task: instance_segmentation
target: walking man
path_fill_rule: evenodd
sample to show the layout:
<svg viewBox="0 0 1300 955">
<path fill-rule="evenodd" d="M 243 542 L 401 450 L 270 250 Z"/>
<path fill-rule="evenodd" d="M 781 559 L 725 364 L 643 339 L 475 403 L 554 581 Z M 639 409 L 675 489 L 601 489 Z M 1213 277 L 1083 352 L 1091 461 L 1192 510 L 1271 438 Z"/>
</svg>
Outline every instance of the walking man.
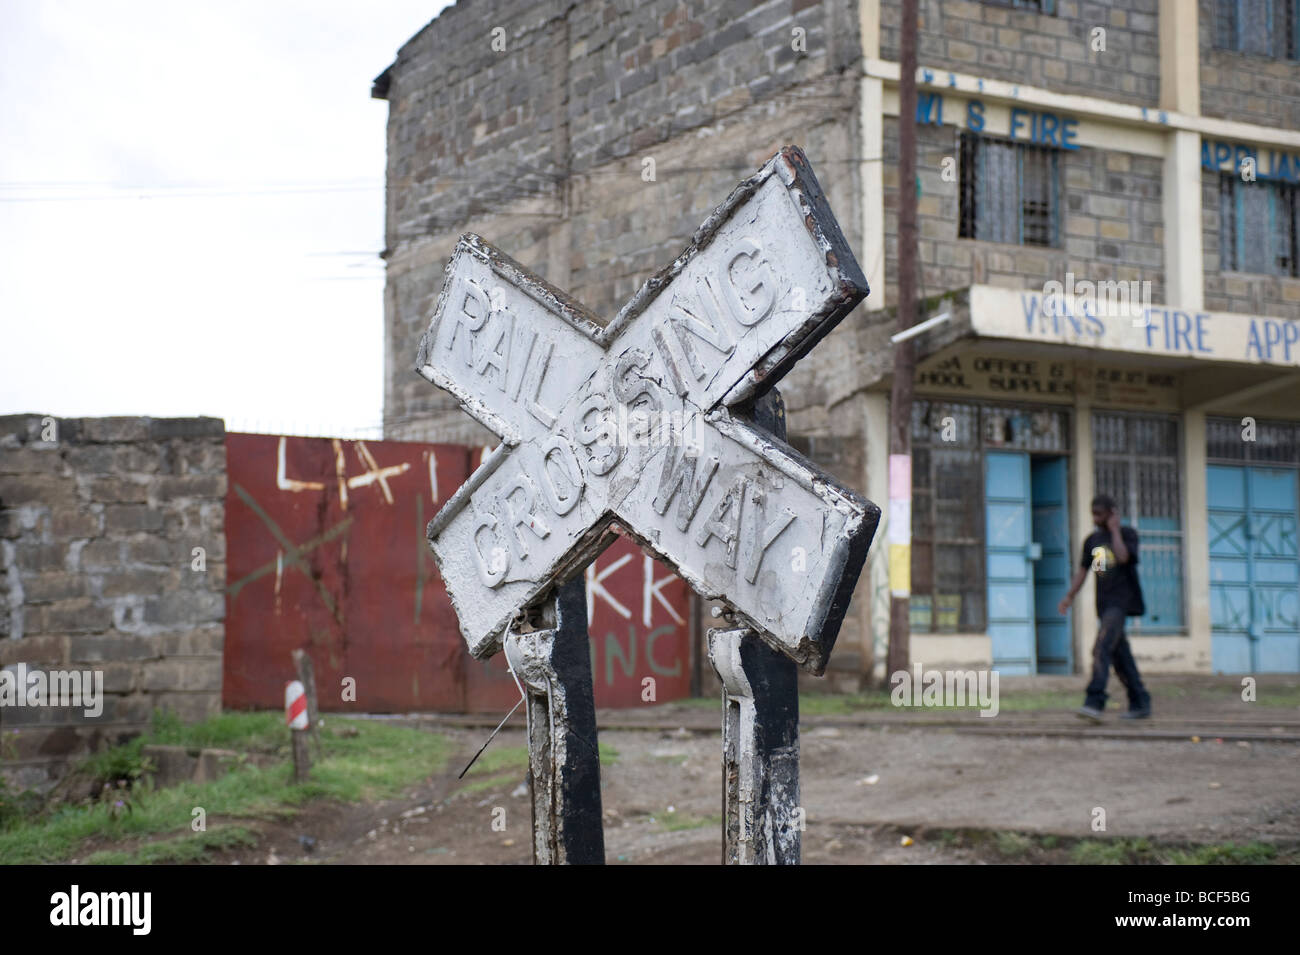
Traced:
<svg viewBox="0 0 1300 955">
<path fill-rule="evenodd" d="M 1096 575 L 1096 609 L 1099 620 L 1099 628 L 1092 655 L 1092 672 L 1084 704 L 1077 712 L 1080 718 L 1100 724 L 1107 696 L 1106 687 L 1112 662 L 1121 682 L 1127 690 L 1129 709 L 1120 718 L 1143 719 L 1151 715 L 1150 697 L 1141 680 L 1125 631 L 1126 617 L 1144 615 L 1145 608 L 1136 566 L 1138 562 L 1138 534 L 1132 527 L 1120 525 L 1115 500 L 1099 494 L 1092 500 L 1092 514 L 1096 528 L 1084 543 L 1081 563 L 1074 573 L 1068 593 L 1059 603 L 1058 612 L 1065 615 L 1090 571 Z"/>
</svg>

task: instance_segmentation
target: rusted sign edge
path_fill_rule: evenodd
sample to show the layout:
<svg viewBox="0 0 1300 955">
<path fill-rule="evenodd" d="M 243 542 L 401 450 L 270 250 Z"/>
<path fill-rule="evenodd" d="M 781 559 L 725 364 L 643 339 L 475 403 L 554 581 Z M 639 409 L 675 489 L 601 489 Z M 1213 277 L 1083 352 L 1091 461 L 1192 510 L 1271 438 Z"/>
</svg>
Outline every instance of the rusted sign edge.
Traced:
<svg viewBox="0 0 1300 955">
<path fill-rule="evenodd" d="M 869 293 L 868 283 L 843 234 L 806 156 L 797 146 L 787 146 L 777 156 L 786 160 L 774 168 L 785 186 L 787 195 L 796 206 L 815 246 L 819 249 L 837 292 L 818 312 L 812 314 L 804 325 L 785 336 L 744 375 L 723 398 L 723 403 L 730 407 L 756 401 L 786 374 L 853 310 Z"/>
</svg>

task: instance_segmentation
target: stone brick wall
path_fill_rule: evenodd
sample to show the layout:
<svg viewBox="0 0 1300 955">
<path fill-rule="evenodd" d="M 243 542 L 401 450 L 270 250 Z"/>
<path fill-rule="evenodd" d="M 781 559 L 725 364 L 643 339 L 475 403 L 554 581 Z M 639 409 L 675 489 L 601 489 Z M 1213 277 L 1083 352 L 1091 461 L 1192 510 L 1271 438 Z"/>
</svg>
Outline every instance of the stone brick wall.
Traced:
<svg viewBox="0 0 1300 955">
<path fill-rule="evenodd" d="M 103 672 L 103 713 L 87 718 L 83 708 L 8 706 L 0 708 L 0 768 L 20 786 L 40 787 L 59 774 L 63 761 L 140 731 L 156 708 L 167 708 L 189 721 L 220 711 L 225 602 L 224 496 L 226 491 L 224 429 L 220 419 L 83 418 L 57 420 L 36 415 L 0 416 L 0 666 Z M 195 547 L 203 547 L 206 570 L 194 570 Z"/>
<path fill-rule="evenodd" d="M 1204 306 L 1207 310 L 1226 311 L 1290 319 L 1294 320 L 1300 310 L 1300 278 L 1222 270 L 1222 229 L 1219 192 L 1221 173 L 1202 170 L 1203 265 L 1205 277 Z"/>
<path fill-rule="evenodd" d="M 1300 65 L 1293 61 L 1240 53 L 1215 47 L 1214 0 L 1199 0 L 1200 88 L 1201 112 L 1207 116 L 1291 129 L 1300 128 Z"/>
<path fill-rule="evenodd" d="M 792 142 L 805 148 L 851 243 L 857 246 L 857 128 L 855 71 L 860 49 L 856 4 L 849 0 L 769 0 L 765 2 L 590 2 L 521 4 L 489 0 L 449 8 L 404 46 L 375 89 L 389 100 L 385 427 L 390 438 L 486 443 L 494 440 L 412 370 L 416 347 L 441 286 L 444 266 L 460 233 L 473 230 L 608 319 L 646 279 L 676 256 L 706 215 L 780 146 Z M 507 49 L 492 51 L 492 29 L 503 29 Z M 654 160 L 654 181 L 644 178 L 646 159 Z M 807 50 L 792 48 L 798 28 Z"/>
<path fill-rule="evenodd" d="M 970 74 L 1081 95 L 1089 95 L 1140 105 L 1157 106 L 1159 88 L 1158 0 L 1056 0 L 1056 13 L 1050 15 L 987 2 L 957 2 L 953 0 L 921 0 L 917 59 L 921 66 Z M 901 0 L 881 0 L 881 55 L 883 59 L 898 62 L 901 15 Z M 1092 29 L 1105 28 L 1105 51 L 1094 51 L 1089 43 Z"/>
</svg>

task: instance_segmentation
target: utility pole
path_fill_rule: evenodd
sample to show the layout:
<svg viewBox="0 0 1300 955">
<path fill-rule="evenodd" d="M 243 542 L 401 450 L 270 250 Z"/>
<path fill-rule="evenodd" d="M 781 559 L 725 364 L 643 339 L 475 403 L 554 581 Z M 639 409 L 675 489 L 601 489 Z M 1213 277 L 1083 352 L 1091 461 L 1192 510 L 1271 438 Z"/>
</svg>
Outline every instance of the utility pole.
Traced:
<svg viewBox="0 0 1300 955">
<path fill-rule="evenodd" d="M 914 342 L 909 338 L 894 345 L 890 417 L 889 505 L 888 524 L 890 599 L 890 620 L 886 675 L 910 669 L 911 466 L 911 419 L 915 365 Z M 904 331 L 914 324 L 916 312 L 917 264 L 916 91 L 918 0 L 902 0 L 901 46 L 899 87 L 898 276 L 897 330 Z"/>
</svg>

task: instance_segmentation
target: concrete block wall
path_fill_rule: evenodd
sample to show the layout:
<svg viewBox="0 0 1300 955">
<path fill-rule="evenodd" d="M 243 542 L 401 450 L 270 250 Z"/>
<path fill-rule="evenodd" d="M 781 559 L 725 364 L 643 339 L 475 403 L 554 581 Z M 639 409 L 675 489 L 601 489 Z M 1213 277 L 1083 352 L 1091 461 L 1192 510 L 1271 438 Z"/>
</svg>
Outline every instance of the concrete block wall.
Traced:
<svg viewBox="0 0 1300 955">
<path fill-rule="evenodd" d="M 1200 86 L 1201 113 L 1207 116 L 1291 129 L 1300 129 L 1300 65 L 1295 61 L 1241 53 L 1215 47 L 1215 0 L 1199 0 Z"/>
<path fill-rule="evenodd" d="M 55 779 L 69 759 L 132 735 L 147 725 L 155 708 L 166 708 L 189 721 L 220 711 L 225 602 L 224 498 L 226 491 L 224 425 L 219 419 L 84 418 L 63 420 L 39 415 L 0 416 L 0 666 L 103 672 L 103 713 L 89 719 L 82 708 L 0 706 L 0 769 L 20 787 L 40 787 Z M 204 548 L 205 570 L 194 570 L 196 547 Z"/>
<path fill-rule="evenodd" d="M 460 233 L 471 230 L 572 294 L 600 316 L 611 318 L 636 288 L 676 256 L 706 215 L 781 144 L 803 145 L 852 244 L 857 242 L 856 69 L 860 50 L 856 4 L 849 0 L 768 0 L 764 2 L 579 2 L 565 13 L 563 5 L 461 1 L 405 45 L 376 88 L 389 100 L 385 427 L 388 437 L 483 443 L 496 441 L 412 370 L 416 347 L 441 286 L 445 264 Z M 499 24 L 506 33 L 506 51 L 491 51 L 491 30 Z M 645 179 L 645 159 L 654 159 L 654 182 Z M 806 50 L 793 49 L 798 29 Z"/>
<path fill-rule="evenodd" d="M 917 59 L 922 66 L 1046 88 L 1071 94 L 1095 96 L 1139 105 L 1156 106 L 1159 96 L 1158 0 L 1056 0 L 1056 13 L 1041 13 L 989 2 L 946 0 L 921 0 Z M 901 15 L 901 0 L 880 0 L 880 45 L 882 59 L 898 62 Z M 1105 29 L 1105 52 L 1093 50 L 1090 40 L 1095 27 Z"/>
</svg>

